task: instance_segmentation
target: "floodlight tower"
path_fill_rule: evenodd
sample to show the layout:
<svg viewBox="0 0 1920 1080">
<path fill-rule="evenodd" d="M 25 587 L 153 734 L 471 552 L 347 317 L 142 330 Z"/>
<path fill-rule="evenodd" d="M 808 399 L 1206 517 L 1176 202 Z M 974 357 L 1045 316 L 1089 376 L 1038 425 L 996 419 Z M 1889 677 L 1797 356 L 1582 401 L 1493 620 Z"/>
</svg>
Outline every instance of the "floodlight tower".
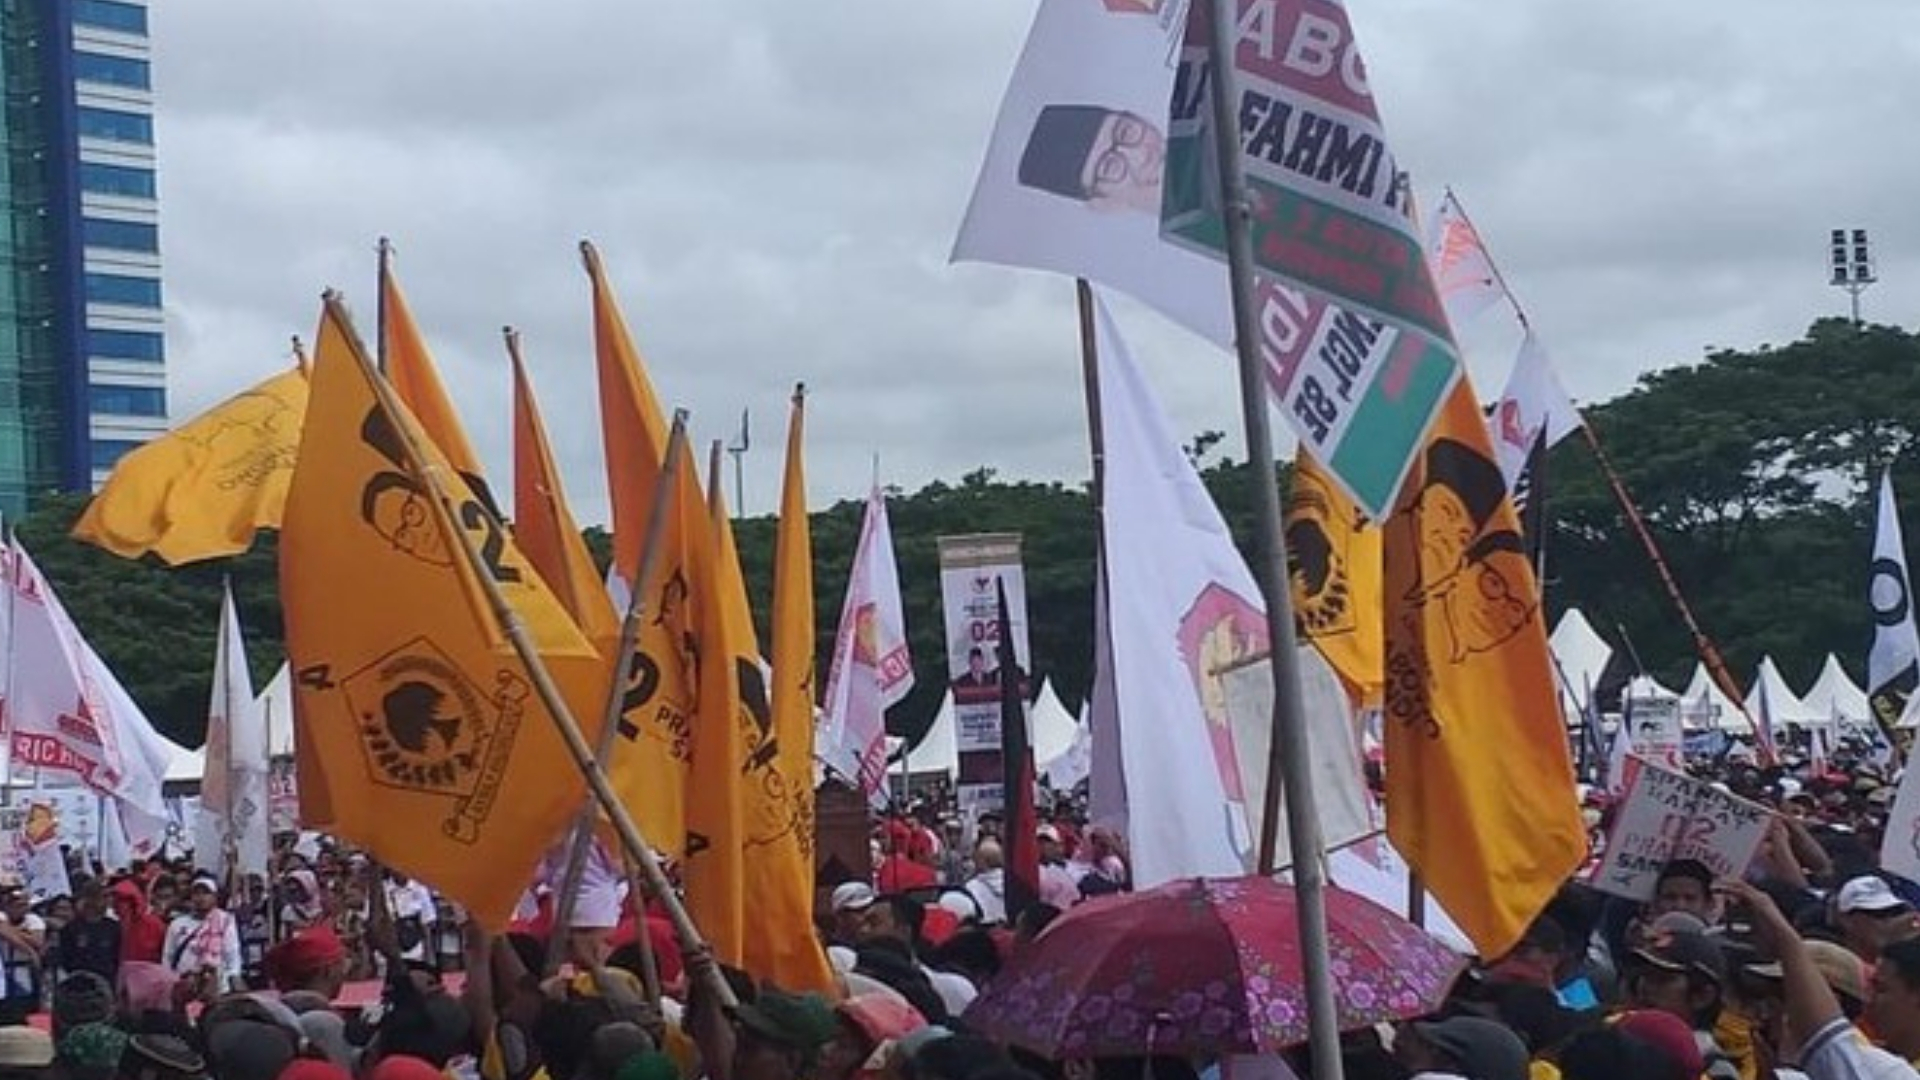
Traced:
<svg viewBox="0 0 1920 1080">
<path fill-rule="evenodd" d="M 1867 230 L 1860 228 L 1852 229 L 1832 229 L 1830 235 L 1830 284 L 1846 291 L 1849 295 L 1851 320 L 1856 327 L 1861 326 L 1860 293 L 1877 281 Z"/>
</svg>

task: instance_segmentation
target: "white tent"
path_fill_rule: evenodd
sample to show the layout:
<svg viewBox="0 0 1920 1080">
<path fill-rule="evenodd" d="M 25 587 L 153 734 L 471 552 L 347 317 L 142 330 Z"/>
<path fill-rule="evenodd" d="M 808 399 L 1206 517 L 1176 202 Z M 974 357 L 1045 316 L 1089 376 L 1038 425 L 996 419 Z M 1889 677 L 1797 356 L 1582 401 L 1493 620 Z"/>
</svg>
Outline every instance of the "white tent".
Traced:
<svg viewBox="0 0 1920 1080">
<path fill-rule="evenodd" d="M 1792 691 L 1770 655 L 1762 657 L 1755 678 L 1746 695 L 1746 704 L 1749 714 L 1757 720 L 1761 717 L 1762 703 L 1761 693 L 1764 687 L 1767 711 L 1777 732 L 1785 724 L 1807 725 L 1825 720 L 1825 716 L 1811 709 Z"/>
<path fill-rule="evenodd" d="M 1715 685 L 1702 662 L 1697 662 L 1687 690 L 1682 694 L 1682 719 L 1687 728 L 1715 728 L 1736 733 L 1750 732 L 1750 727 L 1740 708 Z"/>
<path fill-rule="evenodd" d="M 1650 699 L 1669 700 L 1679 699 L 1683 696 L 1666 687 L 1650 676 L 1640 675 L 1631 679 L 1624 690 L 1624 696 L 1636 700 L 1646 700 Z"/>
<path fill-rule="evenodd" d="M 256 707 L 261 710 L 266 720 L 268 735 L 268 753 L 271 758 L 284 758 L 294 756 L 293 703 L 289 668 L 284 662 L 256 699 Z"/>
<path fill-rule="evenodd" d="M 1043 681 L 1039 694 L 1029 709 L 1029 729 L 1033 759 L 1038 767 L 1051 762 L 1071 746 L 1075 738 L 1078 725 L 1076 717 L 1063 705 L 1048 679 Z"/>
<path fill-rule="evenodd" d="M 1848 726 L 1870 726 L 1873 722 L 1867 694 L 1849 678 L 1835 655 L 1829 653 L 1818 678 L 1803 700 L 1809 710 L 1823 719 L 1836 721 Z"/>
<path fill-rule="evenodd" d="M 1558 679 L 1563 714 L 1570 723 L 1578 719 L 1592 689 L 1598 685 L 1614 651 L 1578 608 L 1566 610 L 1550 638 L 1550 646 L 1558 667 Z"/>
<path fill-rule="evenodd" d="M 945 695 L 934 720 L 921 740 L 911 748 L 908 765 L 911 771 L 918 773 L 940 771 L 950 776 L 958 776 L 957 731 L 953 696 L 950 690 Z"/>
<path fill-rule="evenodd" d="M 190 782 L 197 785 L 203 777 L 205 766 L 205 748 L 190 750 L 161 735 L 159 739 L 165 744 L 167 760 L 163 778 L 166 783 Z"/>
</svg>

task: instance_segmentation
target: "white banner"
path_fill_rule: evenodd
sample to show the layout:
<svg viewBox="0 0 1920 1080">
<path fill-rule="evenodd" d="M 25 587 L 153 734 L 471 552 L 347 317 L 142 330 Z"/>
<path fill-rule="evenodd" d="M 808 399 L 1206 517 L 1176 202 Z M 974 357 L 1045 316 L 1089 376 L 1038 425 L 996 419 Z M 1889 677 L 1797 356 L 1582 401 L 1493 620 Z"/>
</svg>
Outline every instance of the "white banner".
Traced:
<svg viewBox="0 0 1920 1080">
<path fill-rule="evenodd" d="M 1622 722 L 1632 721 L 1628 732 L 1628 748 L 1633 756 L 1675 771 L 1684 769 L 1684 733 L 1679 699 L 1663 697 L 1635 697 L 1627 701 Z"/>
<path fill-rule="evenodd" d="M 1630 762 L 1629 780 L 1621 809 L 1609 834 L 1605 854 L 1591 882 L 1600 891 L 1635 900 L 1651 900 L 1661 869 L 1676 858 L 1700 861 L 1717 877 L 1742 876 L 1769 828 L 1770 810 L 1680 773 L 1637 760 Z"/>
<path fill-rule="evenodd" d="M 885 710 L 905 697 L 914 684 L 898 576 L 883 493 L 877 485 L 870 492 L 837 633 L 822 709 L 822 731 L 817 741 L 820 759 L 859 786 L 875 809 L 885 808 L 887 797 Z"/>
<path fill-rule="evenodd" d="M 1014 654 L 1021 671 L 1032 670 L 1027 638 L 1026 597 L 1018 534 L 984 534 L 938 538 L 942 595 L 948 649 L 949 687 L 953 695 L 957 746 L 960 758 L 959 794 L 963 810 L 973 813 L 1003 805 L 1001 762 L 1001 678 L 997 654 L 1000 631 L 996 584 L 1005 584 Z"/>
</svg>

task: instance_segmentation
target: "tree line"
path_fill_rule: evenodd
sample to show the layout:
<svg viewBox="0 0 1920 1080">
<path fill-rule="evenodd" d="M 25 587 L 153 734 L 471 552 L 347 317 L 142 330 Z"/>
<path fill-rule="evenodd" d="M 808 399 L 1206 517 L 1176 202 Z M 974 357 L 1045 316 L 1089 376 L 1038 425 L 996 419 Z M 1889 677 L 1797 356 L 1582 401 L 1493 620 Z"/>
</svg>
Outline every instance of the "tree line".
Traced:
<svg viewBox="0 0 1920 1080">
<path fill-rule="evenodd" d="M 1897 489 L 1920 500 L 1920 465 L 1906 457 L 1920 428 L 1920 337 L 1898 328 L 1825 320 L 1788 345 L 1711 352 L 1702 360 L 1647 372 L 1625 394 L 1583 410 L 1697 613 L 1742 679 L 1769 653 L 1797 689 L 1810 684 L 1827 652 L 1835 652 L 1859 682 L 1872 629 L 1865 595 L 1878 474 L 1891 462 Z M 86 496 L 48 495 L 17 526 L 17 534 L 55 586 L 75 620 L 163 733 L 191 747 L 203 740 L 222 578 L 231 579 L 258 686 L 283 658 L 275 541 L 269 534 L 244 556 L 177 569 L 122 560 L 67 538 Z M 1023 534 L 1033 665 L 1074 709 L 1090 687 L 1096 518 L 1086 484 L 1007 480 L 983 468 L 909 492 L 891 491 L 889 505 L 916 676 L 916 690 L 889 715 L 890 728 L 914 736 L 932 719 L 946 682 L 937 554 L 939 536 L 1002 531 Z M 1579 606 L 1618 650 L 1602 696 L 1644 664 L 1646 672 L 1679 689 L 1694 664 L 1690 641 L 1584 441 L 1575 436 L 1554 449 L 1545 471 L 1548 528 L 1546 594 L 1550 618 Z M 812 515 L 818 657 L 827 663 L 864 504 L 847 500 Z M 1243 550 L 1253 551 L 1251 470 L 1225 450 L 1239 441 L 1206 431 L 1187 446 Z M 738 547 L 765 641 L 776 520 L 766 515 L 736 522 Z M 604 565 L 609 537 L 594 527 L 586 538 Z M 1902 512 L 1911 535 L 1920 519 Z"/>
</svg>

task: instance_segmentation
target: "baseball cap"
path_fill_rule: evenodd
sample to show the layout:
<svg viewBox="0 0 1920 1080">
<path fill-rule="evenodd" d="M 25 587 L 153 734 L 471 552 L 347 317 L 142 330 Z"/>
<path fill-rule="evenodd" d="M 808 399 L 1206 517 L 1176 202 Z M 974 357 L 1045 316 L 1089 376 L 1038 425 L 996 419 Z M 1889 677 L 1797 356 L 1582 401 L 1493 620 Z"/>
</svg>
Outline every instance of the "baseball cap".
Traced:
<svg viewBox="0 0 1920 1080">
<path fill-rule="evenodd" d="M 190 885 L 190 891 L 202 889 L 216 893 L 220 890 L 217 881 L 209 875 L 202 874 L 194 877 Z"/>
<path fill-rule="evenodd" d="M 1706 1066 L 1702 1052 L 1694 1034 L 1685 1021 L 1667 1012 L 1656 1010 L 1634 1010 L 1621 1015 L 1615 1025 L 1620 1031 L 1652 1046 L 1679 1068 L 1685 1076 L 1698 1076 L 1705 1071 Z"/>
<path fill-rule="evenodd" d="M 739 1024 L 764 1040 L 807 1052 L 817 1051 L 835 1038 L 839 1029 L 834 1010 L 824 997 L 815 992 L 793 993 L 768 988 L 754 1002 L 736 1007 L 732 1014 Z"/>
<path fill-rule="evenodd" d="M 1036 838 L 1057 843 L 1061 841 L 1061 836 L 1057 828 L 1051 824 L 1040 824 L 1036 830 Z"/>
<path fill-rule="evenodd" d="M 1527 1049 L 1516 1034 L 1500 1024 L 1479 1017 L 1457 1016 L 1439 1021 L 1416 1021 L 1412 1026 L 1418 1037 L 1449 1056 L 1470 1076 L 1478 1080 L 1527 1080 L 1529 1073 Z"/>
<path fill-rule="evenodd" d="M 1702 975 L 1724 986 L 1726 973 L 1724 957 L 1718 945 L 1708 936 L 1687 932 L 1656 932 L 1646 944 L 1634 951 L 1634 957 L 1651 966 L 1664 971 Z"/>
<path fill-rule="evenodd" d="M 1869 995 L 1869 979 L 1867 965 L 1857 955 L 1843 946 L 1821 939 L 1807 939 L 1804 945 L 1815 967 L 1834 993 L 1850 998 L 1856 1003 L 1865 1003 Z M 1752 974 L 1767 979 L 1780 979 L 1783 975 L 1783 967 L 1777 960 L 1771 963 L 1751 965 L 1745 969 Z"/>
<path fill-rule="evenodd" d="M 877 894 L 871 885 L 857 881 L 849 881 L 835 887 L 831 894 L 830 901 L 830 909 L 836 913 L 844 911 L 862 911 L 874 904 L 877 899 Z"/>
<path fill-rule="evenodd" d="M 1865 913 L 1874 914 L 1883 914 L 1905 909 L 1908 905 L 1896 895 L 1884 879 L 1873 875 L 1863 875 L 1847 881 L 1838 891 L 1836 903 L 1837 909 L 1841 914 Z"/>
</svg>

